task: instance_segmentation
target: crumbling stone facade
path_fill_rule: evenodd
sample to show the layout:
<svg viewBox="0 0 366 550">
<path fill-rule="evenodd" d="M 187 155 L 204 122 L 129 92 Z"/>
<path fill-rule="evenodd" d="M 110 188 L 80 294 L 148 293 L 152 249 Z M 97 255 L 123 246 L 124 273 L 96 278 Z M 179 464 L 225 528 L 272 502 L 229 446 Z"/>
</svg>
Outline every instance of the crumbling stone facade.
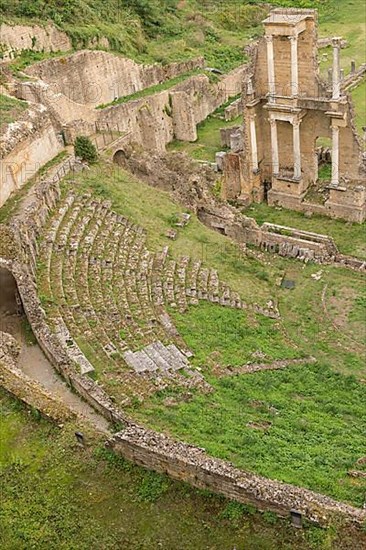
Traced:
<svg viewBox="0 0 366 550">
<path fill-rule="evenodd" d="M 252 50 L 252 71 L 244 86 L 243 100 L 244 114 L 242 151 L 228 154 L 224 163 L 225 179 L 224 194 L 227 199 L 236 199 L 246 204 L 268 200 L 269 204 L 275 204 L 297 210 L 312 210 L 306 202 L 307 191 L 318 181 L 317 139 L 323 137 L 332 139 L 332 174 L 327 186 L 329 193 L 326 201 L 320 210 L 327 215 L 361 223 L 366 217 L 366 183 L 361 142 L 354 125 L 351 100 L 342 87 L 339 62 L 339 54 L 342 43 L 340 38 L 333 38 L 333 66 L 331 87 L 321 80 L 318 73 L 317 52 L 317 16 L 315 10 L 275 9 L 264 22 L 265 35 Z"/>
</svg>

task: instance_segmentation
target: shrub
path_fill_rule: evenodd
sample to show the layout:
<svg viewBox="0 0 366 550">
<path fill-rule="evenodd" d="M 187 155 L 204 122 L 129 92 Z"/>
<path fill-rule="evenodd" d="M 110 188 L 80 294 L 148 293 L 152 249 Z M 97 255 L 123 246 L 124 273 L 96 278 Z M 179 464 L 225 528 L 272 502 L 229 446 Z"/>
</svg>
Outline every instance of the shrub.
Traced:
<svg viewBox="0 0 366 550">
<path fill-rule="evenodd" d="M 74 149 L 75 151 L 75 156 L 79 157 L 83 160 L 91 164 L 96 162 L 98 156 L 97 151 L 94 145 L 88 137 L 84 136 L 78 136 L 75 141 Z"/>
</svg>

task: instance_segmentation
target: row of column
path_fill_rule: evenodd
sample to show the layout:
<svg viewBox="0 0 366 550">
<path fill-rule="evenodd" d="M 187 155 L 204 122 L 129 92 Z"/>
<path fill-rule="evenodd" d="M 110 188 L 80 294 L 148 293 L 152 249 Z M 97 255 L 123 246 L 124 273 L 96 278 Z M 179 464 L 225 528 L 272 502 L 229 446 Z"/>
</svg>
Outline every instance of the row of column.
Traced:
<svg viewBox="0 0 366 550">
<path fill-rule="evenodd" d="M 334 37 L 332 41 L 333 51 L 332 84 L 332 99 L 338 100 L 340 97 L 340 85 L 341 81 L 340 74 L 340 55 L 341 39 L 338 37 Z M 275 77 L 275 63 L 273 41 L 273 35 L 266 35 L 265 37 L 267 45 L 267 61 L 268 77 L 269 99 L 272 103 L 276 92 Z M 288 37 L 291 44 L 291 92 L 292 96 L 296 96 L 298 93 L 298 35 L 296 34 Z"/>
<path fill-rule="evenodd" d="M 300 137 L 300 123 L 302 122 L 297 120 L 292 122 L 293 132 L 293 142 L 294 174 L 294 179 L 301 179 L 301 160 Z M 277 124 L 277 120 L 270 118 L 271 134 L 271 145 L 272 167 L 272 171 L 275 176 L 279 173 L 279 156 L 278 147 Z"/>
<path fill-rule="evenodd" d="M 268 78 L 269 100 L 273 102 L 276 91 L 275 78 L 275 71 L 273 39 L 273 35 L 266 35 L 265 37 L 267 44 L 267 62 Z M 298 35 L 296 34 L 288 37 L 291 44 L 291 92 L 292 96 L 296 96 L 298 93 Z"/>
<path fill-rule="evenodd" d="M 331 184 L 335 187 L 339 185 L 339 127 L 332 124 L 332 163 Z M 293 132 L 293 146 L 294 168 L 294 179 L 301 179 L 301 156 L 300 133 L 300 126 L 301 120 L 295 120 L 292 122 Z M 271 130 L 271 147 L 272 169 L 273 175 L 278 175 L 279 171 L 279 155 L 278 146 L 277 123 L 277 119 L 269 118 Z M 256 116 L 254 113 L 249 115 L 252 164 L 252 169 L 255 173 L 259 170 L 256 127 L 255 120 Z"/>
</svg>

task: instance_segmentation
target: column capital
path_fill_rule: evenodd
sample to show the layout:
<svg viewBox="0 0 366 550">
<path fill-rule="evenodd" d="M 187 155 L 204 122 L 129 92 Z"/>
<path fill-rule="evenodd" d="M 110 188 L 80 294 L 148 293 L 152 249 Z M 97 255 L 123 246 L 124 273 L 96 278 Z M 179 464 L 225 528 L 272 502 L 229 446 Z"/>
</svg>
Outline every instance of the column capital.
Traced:
<svg viewBox="0 0 366 550">
<path fill-rule="evenodd" d="M 293 126 L 294 127 L 299 127 L 302 121 L 303 120 L 294 119 L 296 120 L 292 120 L 291 123 Z"/>
<path fill-rule="evenodd" d="M 340 37 L 332 37 L 332 47 L 335 48 L 340 48 L 341 46 L 341 42 L 342 38 Z"/>
<path fill-rule="evenodd" d="M 264 37 L 267 43 L 272 43 L 273 41 L 273 35 L 271 34 L 266 34 Z"/>
<path fill-rule="evenodd" d="M 298 40 L 298 34 L 296 33 L 297 34 L 289 35 L 287 38 L 292 42 L 294 42 Z"/>
<path fill-rule="evenodd" d="M 273 118 L 269 118 L 268 120 L 271 126 L 272 127 L 276 126 L 276 124 L 277 120 Z"/>
</svg>

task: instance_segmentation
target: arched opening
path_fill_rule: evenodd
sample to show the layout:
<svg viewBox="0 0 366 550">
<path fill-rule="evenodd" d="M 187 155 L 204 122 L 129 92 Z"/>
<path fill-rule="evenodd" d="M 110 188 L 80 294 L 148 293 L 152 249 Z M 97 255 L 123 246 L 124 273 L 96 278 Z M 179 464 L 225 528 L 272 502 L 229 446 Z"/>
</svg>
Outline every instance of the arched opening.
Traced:
<svg viewBox="0 0 366 550">
<path fill-rule="evenodd" d="M 8 269 L 0 267 L 0 331 L 7 332 L 19 340 L 21 336 L 24 314 L 23 309 L 16 282 L 14 277 Z"/>
<path fill-rule="evenodd" d="M 116 151 L 113 157 L 113 163 L 123 167 L 126 166 L 126 162 L 127 156 L 125 152 L 121 149 Z"/>
</svg>

